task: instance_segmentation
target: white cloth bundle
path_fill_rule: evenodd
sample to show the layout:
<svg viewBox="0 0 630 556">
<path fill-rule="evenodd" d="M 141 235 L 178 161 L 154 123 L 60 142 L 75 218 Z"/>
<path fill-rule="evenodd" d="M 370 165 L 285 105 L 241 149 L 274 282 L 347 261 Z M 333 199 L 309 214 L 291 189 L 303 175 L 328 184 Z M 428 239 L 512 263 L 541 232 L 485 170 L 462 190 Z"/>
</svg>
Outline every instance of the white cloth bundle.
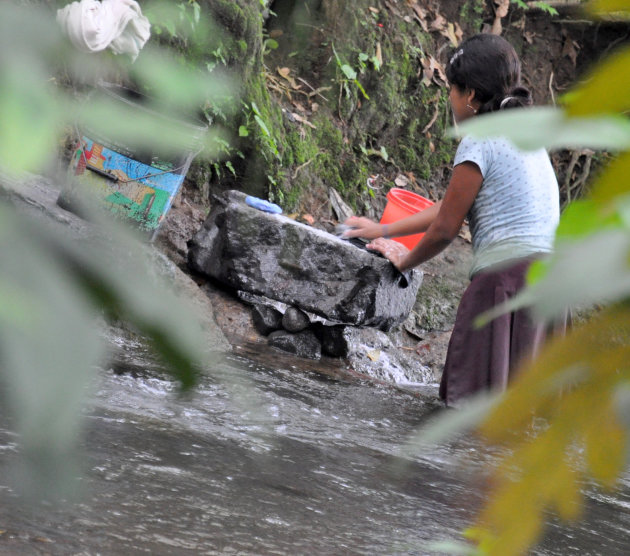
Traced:
<svg viewBox="0 0 630 556">
<path fill-rule="evenodd" d="M 78 49 L 87 52 L 97 52 L 109 48 L 116 54 L 129 54 L 132 60 L 135 60 L 139 52 L 150 37 L 150 22 L 142 13 L 139 4 L 134 0 L 80 0 L 72 3 L 57 11 L 57 21 L 74 46 Z"/>
</svg>

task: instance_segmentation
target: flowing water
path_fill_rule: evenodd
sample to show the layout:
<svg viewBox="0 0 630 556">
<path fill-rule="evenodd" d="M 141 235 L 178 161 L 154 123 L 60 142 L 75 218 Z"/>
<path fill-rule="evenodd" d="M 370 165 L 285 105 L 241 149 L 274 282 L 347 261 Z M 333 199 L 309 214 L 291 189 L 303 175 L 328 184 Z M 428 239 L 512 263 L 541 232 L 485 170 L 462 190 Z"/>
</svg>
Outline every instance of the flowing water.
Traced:
<svg viewBox="0 0 630 556">
<path fill-rule="evenodd" d="M 141 377 L 101 370 L 97 391 L 87 413 L 87 434 L 83 443 L 82 495 L 71 501 L 26 505 L 2 477 L 17 460 L 17 440 L 4 424 L 0 427 L 0 555 L 104 555 L 283 554 L 437 554 L 426 548 L 426 542 L 454 538 L 467 525 L 482 500 L 484 482 L 495 455 L 468 437 L 413 456 L 401 450 L 411 433 L 431 415 L 424 398 L 393 388 L 337 381 L 293 369 L 268 369 L 241 357 L 229 356 L 204 378 L 192 395 L 178 396 L 175 384 L 153 372 Z M 630 555 L 630 480 L 626 476 L 619 491 L 607 496 L 588 486 L 586 519 L 571 527 L 552 522 L 544 542 L 533 555 Z"/>
</svg>

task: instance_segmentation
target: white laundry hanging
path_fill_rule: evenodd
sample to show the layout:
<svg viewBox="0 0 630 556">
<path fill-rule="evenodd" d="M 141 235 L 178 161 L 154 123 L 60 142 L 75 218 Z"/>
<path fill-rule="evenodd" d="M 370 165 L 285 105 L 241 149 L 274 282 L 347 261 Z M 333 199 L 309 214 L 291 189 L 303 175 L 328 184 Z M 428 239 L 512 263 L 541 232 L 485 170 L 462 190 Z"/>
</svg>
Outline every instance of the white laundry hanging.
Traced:
<svg viewBox="0 0 630 556">
<path fill-rule="evenodd" d="M 129 54 L 133 62 L 136 58 L 150 36 L 150 21 L 142 14 L 139 4 L 134 0 L 80 0 L 72 3 L 57 11 L 57 21 L 74 46 L 78 49 L 87 52 L 97 52 L 109 48 L 116 54 Z"/>
</svg>

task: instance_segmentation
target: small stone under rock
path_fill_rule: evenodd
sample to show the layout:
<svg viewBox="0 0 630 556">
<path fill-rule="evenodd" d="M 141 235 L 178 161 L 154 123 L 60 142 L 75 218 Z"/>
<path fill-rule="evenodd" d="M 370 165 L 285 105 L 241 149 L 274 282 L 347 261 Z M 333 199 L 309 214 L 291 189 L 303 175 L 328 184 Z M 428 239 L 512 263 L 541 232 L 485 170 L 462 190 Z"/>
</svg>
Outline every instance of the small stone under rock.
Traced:
<svg viewBox="0 0 630 556">
<path fill-rule="evenodd" d="M 300 357 L 318 360 L 321 358 L 321 345 L 313 331 L 307 330 L 297 333 L 292 333 L 281 330 L 270 333 L 268 339 L 268 343 L 272 346 Z"/>
<path fill-rule="evenodd" d="M 252 315 L 254 326 L 259 333 L 265 336 L 276 330 L 282 329 L 282 324 L 283 316 L 281 312 L 271 307 L 262 305 L 254 305 L 252 308 Z"/>
<path fill-rule="evenodd" d="M 310 323 L 308 316 L 301 310 L 295 307 L 288 307 L 282 318 L 282 327 L 287 331 L 296 333 L 306 329 Z"/>
</svg>

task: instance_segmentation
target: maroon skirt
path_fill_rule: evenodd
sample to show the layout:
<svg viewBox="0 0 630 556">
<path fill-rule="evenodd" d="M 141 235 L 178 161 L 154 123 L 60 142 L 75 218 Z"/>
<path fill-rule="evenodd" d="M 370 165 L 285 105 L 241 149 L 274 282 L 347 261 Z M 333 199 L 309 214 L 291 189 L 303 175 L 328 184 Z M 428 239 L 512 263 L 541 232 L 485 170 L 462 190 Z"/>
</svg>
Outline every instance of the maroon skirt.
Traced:
<svg viewBox="0 0 630 556">
<path fill-rule="evenodd" d="M 524 287 L 526 272 L 533 259 L 529 258 L 498 270 L 481 271 L 473 277 L 460 302 L 453 331 L 450 340 L 439 392 L 440 398 L 450 407 L 472 394 L 485 390 L 505 390 L 519 362 L 536 354 L 551 329 L 548 325 L 533 321 L 528 308 L 502 315 L 480 328 L 473 326 L 477 316 L 515 296 Z M 566 327 L 566 318 L 563 324 L 554 326 L 554 331 Z"/>
</svg>

